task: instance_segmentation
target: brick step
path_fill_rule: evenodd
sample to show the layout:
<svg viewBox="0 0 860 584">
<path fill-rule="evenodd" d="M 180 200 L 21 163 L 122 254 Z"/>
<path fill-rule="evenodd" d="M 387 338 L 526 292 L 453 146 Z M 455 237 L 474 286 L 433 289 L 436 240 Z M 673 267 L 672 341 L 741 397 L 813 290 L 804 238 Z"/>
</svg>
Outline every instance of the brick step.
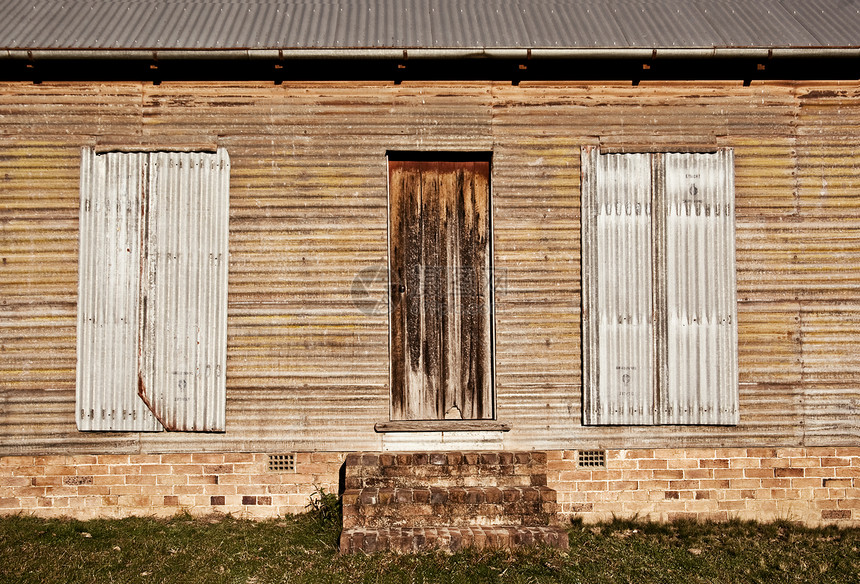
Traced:
<svg viewBox="0 0 860 584">
<path fill-rule="evenodd" d="M 450 452 L 446 453 L 410 453 L 388 454 L 354 453 L 348 455 L 345 467 L 345 488 L 358 489 L 366 487 L 407 487 L 459 486 L 464 487 L 485 486 L 510 487 L 546 485 L 546 455 L 542 452 L 496 452 L 490 453 L 468 452 Z"/>
<path fill-rule="evenodd" d="M 479 488 L 436 487 L 432 488 L 369 488 L 358 490 L 346 490 L 343 496 L 343 527 L 384 527 L 388 526 L 415 527 L 484 525 L 515 525 L 546 526 L 555 518 L 557 511 L 556 492 L 546 487 L 527 487 L 507 488 L 485 487 Z"/>
<path fill-rule="evenodd" d="M 535 526 L 469 526 L 467 527 L 422 527 L 356 528 L 344 529 L 341 535 L 340 545 L 341 553 L 350 553 L 360 551 L 371 553 L 386 550 L 405 553 L 434 550 L 453 552 L 466 548 L 485 549 L 510 549 L 538 545 L 546 545 L 563 550 L 569 549 L 568 535 L 565 530 L 559 527 Z"/>
</svg>

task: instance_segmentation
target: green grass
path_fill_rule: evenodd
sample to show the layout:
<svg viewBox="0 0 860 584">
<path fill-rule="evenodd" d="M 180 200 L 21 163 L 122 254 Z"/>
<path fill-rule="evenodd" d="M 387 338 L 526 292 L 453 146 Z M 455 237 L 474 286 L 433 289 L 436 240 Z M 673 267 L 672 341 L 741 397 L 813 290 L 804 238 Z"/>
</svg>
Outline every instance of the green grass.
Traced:
<svg viewBox="0 0 860 584">
<path fill-rule="evenodd" d="M 726 582 L 775 584 L 785 582 L 845 583 L 860 582 L 860 529 L 809 529 L 788 523 L 758 524 L 741 522 L 660 524 L 620 521 L 592 526 L 573 524 L 570 530 L 571 549 L 567 554 L 548 549 L 530 549 L 518 553 L 469 551 L 452 555 L 430 553 L 411 556 L 388 554 L 339 556 L 337 552 L 337 521 L 319 511 L 264 523 L 229 518 L 194 518 L 182 515 L 168 520 L 137 518 L 118 520 L 44 520 L 22 516 L 0 518 L 0 582 L 29 583 L 96 583 L 125 582 L 252 583 L 287 582 L 359 583 L 484 582 L 681 583 Z"/>
</svg>

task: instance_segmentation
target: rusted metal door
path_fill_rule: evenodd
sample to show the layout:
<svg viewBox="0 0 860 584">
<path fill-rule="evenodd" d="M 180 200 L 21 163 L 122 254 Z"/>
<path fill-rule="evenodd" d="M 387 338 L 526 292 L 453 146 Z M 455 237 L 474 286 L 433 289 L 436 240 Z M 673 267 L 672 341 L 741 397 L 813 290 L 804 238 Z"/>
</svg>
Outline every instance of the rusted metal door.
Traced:
<svg viewBox="0 0 860 584">
<path fill-rule="evenodd" d="M 389 165 L 390 195 L 390 225 L 392 420 L 492 419 L 494 415 L 492 391 L 491 327 L 489 161 L 390 161 Z"/>
</svg>

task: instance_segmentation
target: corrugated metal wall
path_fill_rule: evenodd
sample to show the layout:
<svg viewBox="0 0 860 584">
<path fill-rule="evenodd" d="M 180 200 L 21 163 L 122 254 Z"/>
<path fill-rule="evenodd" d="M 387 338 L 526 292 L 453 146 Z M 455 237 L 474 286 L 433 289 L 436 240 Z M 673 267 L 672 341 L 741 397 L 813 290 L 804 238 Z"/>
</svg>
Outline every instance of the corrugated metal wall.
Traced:
<svg viewBox="0 0 860 584">
<path fill-rule="evenodd" d="M 354 294 L 355 275 L 387 262 L 386 150 L 492 150 L 496 296 L 495 367 L 498 418 L 514 427 L 504 438 L 509 447 L 560 448 L 855 443 L 860 427 L 860 164 L 860 89 L 857 84 L 771 84 L 744 88 L 737 83 L 582 84 L 364 83 L 298 84 L 3 84 L 0 93 L 0 404 L 0 446 L 3 452 L 260 449 L 374 449 L 382 442 L 371 428 L 388 417 L 388 327 L 386 311 L 372 310 L 387 293 L 385 278 L 371 279 Z M 101 141 L 186 144 L 214 141 L 231 157 L 226 434 L 77 433 L 74 409 L 80 147 Z M 735 159 L 740 410 L 737 427 L 585 427 L 581 426 L 580 281 L 580 147 L 589 143 L 607 151 L 678 150 L 703 145 L 732 147 Z"/>
</svg>

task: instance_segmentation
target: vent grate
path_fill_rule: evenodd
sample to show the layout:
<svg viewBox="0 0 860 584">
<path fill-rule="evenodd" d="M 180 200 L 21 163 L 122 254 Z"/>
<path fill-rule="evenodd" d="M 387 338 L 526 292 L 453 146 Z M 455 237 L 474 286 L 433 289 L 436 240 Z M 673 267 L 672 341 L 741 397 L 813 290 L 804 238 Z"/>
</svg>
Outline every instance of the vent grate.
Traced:
<svg viewBox="0 0 860 584">
<path fill-rule="evenodd" d="M 606 468 L 606 460 L 605 451 L 601 450 L 584 450 L 578 451 L 577 468 Z"/>
<path fill-rule="evenodd" d="M 268 454 L 268 470 L 272 472 L 295 472 L 295 453 L 290 453 L 286 454 Z"/>
</svg>

